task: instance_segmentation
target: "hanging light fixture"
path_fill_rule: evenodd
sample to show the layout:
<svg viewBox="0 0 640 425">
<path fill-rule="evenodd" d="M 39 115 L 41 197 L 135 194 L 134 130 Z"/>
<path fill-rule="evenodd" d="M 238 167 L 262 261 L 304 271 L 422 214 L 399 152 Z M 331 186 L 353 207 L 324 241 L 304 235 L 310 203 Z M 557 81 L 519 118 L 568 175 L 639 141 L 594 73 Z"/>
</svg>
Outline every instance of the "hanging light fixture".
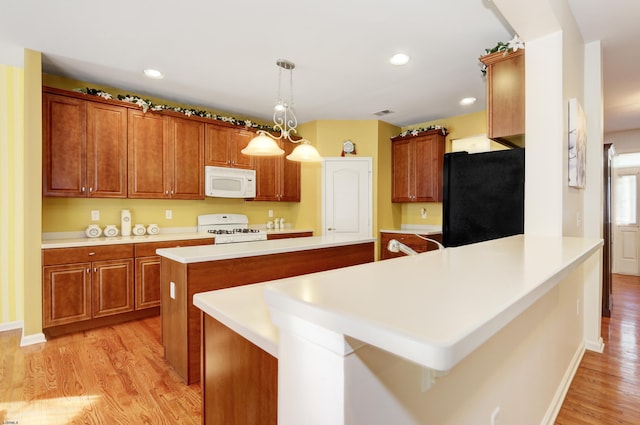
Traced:
<svg viewBox="0 0 640 425">
<path fill-rule="evenodd" d="M 317 150 L 312 146 L 308 140 L 304 139 L 294 140 L 292 137 L 296 134 L 297 120 L 294 110 L 293 95 L 293 82 L 292 71 L 295 67 L 295 63 L 280 58 L 276 63 L 279 68 L 278 95 L 273 115 L 274 127 L 280 134 L 275 136 L 268 132 L 261 130 L 257 131 L 257 136 L 253 138 L 245 148 L 241 150 L 242 154 L 257 156 L 274 156 L 283 154 L 284 150 L 279 147 L 277 141 L 280 140 L 287 140 L 298 145 L 286 158 L 293 161 L 308 162 L 316 162 L 322 159 Z M 289 71 L 290 77 L 290 91 L 288 100 L 283 100 L 281 93 L 282 69 Z"/>
</svg>

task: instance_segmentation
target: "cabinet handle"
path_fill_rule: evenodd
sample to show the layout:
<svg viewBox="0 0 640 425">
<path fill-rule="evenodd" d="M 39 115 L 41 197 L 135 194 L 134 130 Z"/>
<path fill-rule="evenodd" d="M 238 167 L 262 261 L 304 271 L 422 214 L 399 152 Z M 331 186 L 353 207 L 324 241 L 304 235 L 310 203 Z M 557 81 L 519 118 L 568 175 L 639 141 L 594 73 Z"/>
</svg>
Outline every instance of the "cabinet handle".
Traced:
<svg viewBox="0 0 640 425">
<path fill-rule="evenodd" d="M 90 194 L 91 192 L 92 194 L 93 189 L 91 186 L 89 189 Z"/>
<path fill-rule="evenodd" d="M 84 193 L 85 191 L 85 187 L 83 187 L 85 186 L 81 187 L 81 193 Z"/>
<path fill-rule="evenodd" d="M 97 268 L 94 268 L 94 273 L 97 273 Z"/>
<path fill-rule="evenodd" d="M 90 268 L 87 268 L 86 271 L 87 274 L 91 273 L 90 272 Z"/>
<path fill-rule="evenodd" d="M 329 231 L 337 230 L 335 228 L 327 228 L 328 232 Z"/>
<path fill-rule="evenodd" d="M 89 252 L 88 256 L 89 255 L 90 256 L 94 256 L 95 254 L 95 252 Z"/>
<path fill-rule="evenodd" d="M 166 193 L 164 194 L 169 195 L 169 191 L 168 190 L 164 192 Z"/>
</svg>

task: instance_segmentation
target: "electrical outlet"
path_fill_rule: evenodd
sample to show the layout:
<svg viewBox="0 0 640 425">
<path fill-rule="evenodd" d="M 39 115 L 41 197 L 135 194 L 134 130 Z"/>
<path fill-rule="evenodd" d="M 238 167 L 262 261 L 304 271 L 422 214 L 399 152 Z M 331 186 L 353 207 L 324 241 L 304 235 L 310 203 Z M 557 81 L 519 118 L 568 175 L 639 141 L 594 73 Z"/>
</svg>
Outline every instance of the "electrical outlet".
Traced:
<svg viewBox="0 0 640 425">
<path fill-rule="evenodd" d="M 170 297 L 171 299 L 175 299 L 176 298 L 175 289 L 175 284 L 174 282 L 170 282 Z"/>
<path fill-rule="evenodd" d="M 172 219 L 172 210 L 165 210 L 165 219 Z"/>
<path fill-rule="evenodd" d="M 422 208 L 421 211 L 421 217 L 422 219 L 426 219 L 427 217 L 427 212 L 425 208 Z"/>
<path fill-rule="evenodd" d="M 500 425 L 501 421 L 500 422 L 501 411 L 500 406 L 497 406 L 493 411 L 491 415 L 490 425 Z"/>
<path fill-rule="evenodd" d="M 273 210 L 269 209 L 271 210 L 268 210 L 268 217 L 271 218 L 273 217 Z"/>
<path fill-rule="evenodd" d="M 99 221 L 100 219 L 100 211 L 98 210 L 92 210 L 91 213 L 91 220 L 94 221 Z"/>
</svg>

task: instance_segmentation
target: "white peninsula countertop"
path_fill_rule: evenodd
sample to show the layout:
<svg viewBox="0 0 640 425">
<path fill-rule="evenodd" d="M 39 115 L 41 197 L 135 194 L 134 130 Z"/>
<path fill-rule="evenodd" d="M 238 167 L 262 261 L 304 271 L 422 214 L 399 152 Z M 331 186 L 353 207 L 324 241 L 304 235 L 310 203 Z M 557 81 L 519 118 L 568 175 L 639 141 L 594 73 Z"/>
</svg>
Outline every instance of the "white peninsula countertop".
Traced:
<svg viewBox="0 0 640 425">
<path fill-rule="evenodd" d="M 158 255 L 185 264 L 266 255 L 325 248 L 375 242 L 376 238 L 359 236 L 330 235 L 326 236 L 316 236 L 297 238 L 292 238 L 225 244 L 162 249 L 156 251 Z"/>
<path fill-rule="evenodd" d="M 277 358 L 278 330 L 272 323 L 269 308 L 294 316 L 328 330 L 352 337 L 432 369 L 443 371 L 449 370 L 538 300 L 600 248 L 602 241 L 598 239 L 563 237 L 533 237 L 520 235 L 491 241 L 344 268 L 251 285 L 196 294 L 194 305 Z"/>
</svg>

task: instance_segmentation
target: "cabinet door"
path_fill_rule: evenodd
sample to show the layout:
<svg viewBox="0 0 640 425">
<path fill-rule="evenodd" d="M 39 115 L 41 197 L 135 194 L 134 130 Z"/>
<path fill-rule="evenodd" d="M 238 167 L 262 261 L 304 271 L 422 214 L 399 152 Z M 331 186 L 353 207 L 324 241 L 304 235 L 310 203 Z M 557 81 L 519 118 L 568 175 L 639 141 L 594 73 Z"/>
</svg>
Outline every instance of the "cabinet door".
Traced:
<svg viewBox="0 0 640 425">
<path fill-rule="evenodd" d="M 133 259 L 126 260 L 115 260 L 96 262 L 91 263 L 92 268 L 93 318 L 102 317 L 132 311 L 134 310 L 134 290 Z"/>
<path fill-rule="evenodd" d="M 444 151 L 440 152 L 440 145 L 438 142 L 438 136 L 433 135 L 417 138 L 412 141 L 413 146 L 411 158 L 413 170 L 412 176 L 413 180 L 412 184 L 413 188 L 413 201 L 422 202 L 436 202 L 442 200 L 441 192 L 442 182 L 442 164 L 444 155 Z"/>
<path fill-rule="evenodd" d="M 241 129 L 235 129 L 231 132 L 229 141 L 230 145 L 229 150 L 230 154 L 231 166 L 235 168 L 252 169 L 253 167 L 253 162 L 252 157 L 241 153 L 241 150 L 245 148 L 250 141 L 256 136 L 256 133 L 252 131 Z"/>
<path fill-rule="evenodd" d="M 205 165 L 227 167 L 231 166 L 230 158 L 231 158 L 229 139 L 231 134 L 229 128 L 212 124 L 206 124 L 205 129 Z"/>
<path fill-rule="evenodd" d="M 286 156 L 290 154 L 297 145 L 290 142 L 283 142 L 280 147 L 286 151 L 281 158 L 281 162 L 282 166 L 280 176 L 280 181 L 281 191 L 279 200 L 290 202 L 300 202 L 300 189 L 301 167 L 300 162 L 287 160 Z"/>
<path fill-rule="evenodd" d="M 43 328 L 91 319 L 91 263 L 80 263 L 67 265 L 49 266 L 43 268 Z"/>
<path fill-rule="evenodd" d="M 127 108 L 91 102 L 87 102 L 87 174 L 88 196 L 92 197 L 115 198 L 125 198 L 127 194 Z"/>
<path fill-rule="evenodd" d="M 169 158 L 166 172 L 170 185 L 169 194 L 172 199 L 204 199 L 204 134 L 205 123 L 172 117 L 169 120 Z"/>
<path fill-rule="evenodd" d="M 138 310 L 146 308 L 155 307 L 160 305 L 160 256 L 152 256 L 148 257 L 136 258 L 135 263 L 136 274 L 135 285 L 135 309 Z"/>
<path fill-rule="evenodd" d="M 281 160 L 279 157 L 271 156 L 266 156 L 262 157 L 254 157 L 254 164 L 256 171 L 256 196 L 253 200 L 264 201 L 275 201 L 279 200 L 279 180 L 277 170 Z"/>
<path fill-rule="evenodd" d="M 165 170 L 167 169 L 167 122 L 163 116 L 149 112 L 145 113 L 138 110 L 129 110 L 128 137 L 128 198 L 164 199 L 169 197 L 169 184 Z"/>
<path fill-rule="evenodd" d="M 47 93 L 43 93 L 43 196 L 82 197 L 86 196 L 86 104 L 83 100 Z"/>
<path fill-rule="evenodd" d="M 410 140 L 404 140 L 394 141 L 392 144 L 392 202 L 409 202 L 413 201 L 413 175 L 412 146 Z"/>
</svg>

